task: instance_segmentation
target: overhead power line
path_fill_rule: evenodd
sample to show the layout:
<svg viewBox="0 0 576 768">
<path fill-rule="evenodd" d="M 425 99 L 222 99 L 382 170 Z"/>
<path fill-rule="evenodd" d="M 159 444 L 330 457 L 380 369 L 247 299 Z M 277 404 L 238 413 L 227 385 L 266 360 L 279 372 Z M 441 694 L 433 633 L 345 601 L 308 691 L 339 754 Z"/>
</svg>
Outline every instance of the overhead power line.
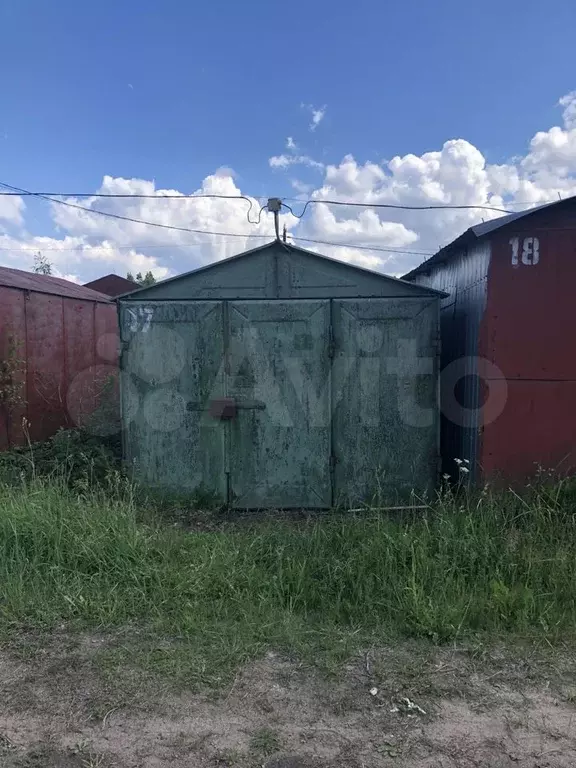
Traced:
<svg viewBox="0 0 576 768">
<path fill-rule="evenodd" d="M 505 213 L 511 213 L 503 208 L 487 206 L 483 204 L 477 205 L 438 204 L 423 206 L 410 206 L 398 204 L 388 204 L 364 203 L 353 201 L 330 200 L 315 198 L 307 201 L 299 198 L 283 197 L 282 200 L 291 202 L 302 203 L 324 203 L 348 206 L 396 208 L 411 210 L 440 209 L 469 209 L 486 208 Z M 505 206 L 518 205 L 535 205 L 537 206 L 560 202 L 559 198 L 554 200 L 524 201 L 506 201 Z"/>
<path fill-rule="evenodd" d="M 31 192 L 5 183 L 0 181 L 0 186 L 6 187 L 12 191 L 37 197 L 52 202 L 93 214 L 119 220 L 183 232 L 205 235 L 259 239 L 267 239 L 272 235 L 248 234 L 202 230 L 159 223 L 99 210 L 55 198 L 43 193 Z M 343 243 L 339 243 L 295 237 L 294 240 L 338 247 L 356 248 L 363 250 L 370 250 L 395 253 L 404 253 L 410 255 L 431 255 L 432 252 L 402 250 L 402 248 L 393 248 L 382 246 L 358 245 Z M 259 220 L 263 209 L 267 206 L 262 206 L 259 213 Z M 175 243 L 166 247 L 176 247 Z M 130 247 L 145 247 L 143 246 L 126 246 Z M 16 249 L 4 249 L 8 250 L 18 250 Z M 79 248 L 74 250 L 84 250 Z M 242 199 L 250 200 L 243 197 Z"/>
<path fill-rule="evenodd" d="M 0 192 L 0 196 L 33 196 L 43 198 L 50 198 L 52 202 L 59 202 L 64 204 L 66 201 L 54 199 L 59 197 L 80 198 L 147 199 L 169 199 L 186 200 L 207 199 L 244 200 L 250 204 L 249 215 L 253 206 L 253 200 L 268 199 L 262 196 L 231 195 L 213 194 L 133 193 L 103 193 L 83 192 L 75 193 L 53 192 L 36 192 L 22 189 L 0 182 L 0 184 L 11 191 Z M 508 209 L 482 204 L 475 205 L 443 204 L 413 205 L 378 203 L 371 203 L 325 199 L 310 199 L 306 201 L 301 201 L 296 198 L 280 198 L 294 202 L 304 202 L 304 207 L 300 215 L 296 214 L 290 206 L 284 203 L 285 207 L 297 218 L 301 219 L 308 207 L 315 204 L 382 209 L 411 210 L 487 210 L 502 213 L 511 213 Z M 514 202 L 509 205 L 533 204 L 533 200 L 528 202 Z M 265 204 L 260 210 L 260 214 L 266 208 Z"/>
<path fill-rule="evenodd" d="M 261 237 L 263 235 L 227 233 L 217 232 L 201 230 L 173 225 L 164 224 L 122 215 L 91 208 L 40 193 L 32 192 L 12 186 L 0 181 L 0 185 L 7 188 L 20 193 L 36 197 L 54 203 L 89 213 L 123 221 L 151 226 L 159 228 L 184 232 L 199 234 L 206 234 L 220 236 L 240 237 L 247 238 Z M 247 213 L 249 224 L 260 223 L 261 208 L 257 222 L 252 222 L 249 218 L 250 211 Z M 252 205 L 252 201 L 243 197 L 245 199 Z"/>
<path fill-rule="evenodd" d="M 0 196 L 46 196 L 80 198 L 124 198 L 147 199 L 176 199 L 183 200 L 206 199 L 228 199 L 232 200 L 239 199 L 245 200 L 251 202 L 250 197 L 243 195 L 203 194 L 166 193 L 155 194 L 145 193 L 110 193 L 82 192 L 78 193 L 64 192 L 26 191 L 0 191 Z M 262 196 L 251 196 L 257 200 L 263 200 L 268 198 Z M 7 184 L 2 185 L 13 190 L 18 190 L 18 188 Z"/>
<path fill-rule="evenodd" d="M 201 248 L 205 244 L 199 243 L 168 243 L 164 244 L 153 244 L 149 245 L 129 244 L 92 245 L 88 244 L 74 247 L 45 247 L 39 244 L 35 247 L 16 248 L 6 247 L 0 247 L 0 252 L 77 252 L 99 250 L 107 251 L 117 249 L 141 250 L 145 251 L 150 249 Z M 408 255 L 425 256 L 432 256 L 435 251 L 423 251 L 407 250 L 400 247 L 396 248 L 392 247 L 364 245 L 349 243 L 342 243 L 290 236 L 287 245 L 292 241 L 304 242 L 337 247 Z M 257 235 L 258 238 L 274 240 L 272 235 Z"/>
<path fill-rule="evenodd" d="M 139 250 L 185 248 L 200 248 L 205 247 L 206 243 L 196 242 L 198 243 L 184 243 L 148 244 L 144 245 L 136 244 L 120 244 L 110 243 L 106 245 L 93 245 L 89 243 L 71 247 L 46 247 L 39 243 L 34 247 L 18 247 L 14 248 L 2 246 L 0 248 L 0 252 L 64 252 L 77 252 L 99 250 L 105 251 L 122 250 Z M 271 239 L 272 235 L 258 235 L 257 237 L 263 239 Z"/>
<path fill-rule="evenodd" d="M 434 255 L 435 251 L 417 251 L 400 248 L 396 248 L 380 246 L 363 245 L 359 245 L 348 243 L 342 243 L 327 241 L 295 236 L 290 236 L 293 241 L 304 242 L 337 247 L 342 247 L 360 250 L 365 250 L 389 253 L 396 253 L 408 255 L 427 256 Z"/>
<path fill-rule="evenodd" d="M 385 204 L 354 202 L 347 202 L 335 200 L 316 199 L 312 199 L 305 202 L 304 207 L 299 215 L 295 213 L 291 207 L 285 203 L 283 204 L 296 218 L 301 219 L 304 215 L 308 207 L 315 204 L 325 204 L 338 206 L 357 207 L 381 209 L 408 210 L 412 211 L 431 210 L 487 210 L 507 214 L 512 212 L 507 209 L 484 205 L 456 205 L 448 204 L 416 205 L 416 206 L 397 204 Z"/>
</svg>

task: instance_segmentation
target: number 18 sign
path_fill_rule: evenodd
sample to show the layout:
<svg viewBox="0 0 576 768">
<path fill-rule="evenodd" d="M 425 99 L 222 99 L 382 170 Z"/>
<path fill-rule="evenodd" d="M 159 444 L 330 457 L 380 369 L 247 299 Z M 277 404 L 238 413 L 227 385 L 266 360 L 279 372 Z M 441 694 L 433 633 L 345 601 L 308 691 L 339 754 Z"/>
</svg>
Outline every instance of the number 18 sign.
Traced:
<svg viewBox="0 0 576 768">
<path fill-rule="evenodd" d="M 509 242 L 511 249 L 511 262 L 513 266 L 518 266 L 520 263 L 527 266 L 535 266 L 539 261 L 540 252 L 539 251 L 539 239 L 536 237 L 527 237 L 522 239 L 518 237 L 512 237 Z"/>
</svg>

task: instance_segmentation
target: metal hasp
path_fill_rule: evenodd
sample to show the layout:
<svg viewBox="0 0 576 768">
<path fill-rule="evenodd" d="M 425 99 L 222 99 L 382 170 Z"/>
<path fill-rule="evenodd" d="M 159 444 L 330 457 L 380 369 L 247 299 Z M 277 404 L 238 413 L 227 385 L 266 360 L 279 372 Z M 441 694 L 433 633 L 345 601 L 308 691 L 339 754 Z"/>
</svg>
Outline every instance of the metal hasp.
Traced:
<svg viewBox="0 0 576 768">
<path fill-rule="evenodd" d="M 413 490 L 423 494 L 434 487 L 437 476 L 438 444 L 438 306 L 442 294 L 335 261 L 279 241 L 124 297 L 119 302 L 121 332 L 126 348 L 123 358 L 122 396 L 126 460 L 142 483 L 192 494 L 202 488 L 235 508 L 324 508 L 368 502 L 378 495 L 393 500 Z"/>
<path fill-rule="evenodd" d="M 222 420 L 229 420 L 236 417 L 238 410 L 264 410 L 266 406 L 265 402 L 253 401 L 244 401 L 238 402 L 235 398 L 227 397 L 220 397 L 212 400 L 207 404 L 199 402 L 189 402 L 186 407 L 188 411 L 208 411 L 212 417 Z"/>
</svg>

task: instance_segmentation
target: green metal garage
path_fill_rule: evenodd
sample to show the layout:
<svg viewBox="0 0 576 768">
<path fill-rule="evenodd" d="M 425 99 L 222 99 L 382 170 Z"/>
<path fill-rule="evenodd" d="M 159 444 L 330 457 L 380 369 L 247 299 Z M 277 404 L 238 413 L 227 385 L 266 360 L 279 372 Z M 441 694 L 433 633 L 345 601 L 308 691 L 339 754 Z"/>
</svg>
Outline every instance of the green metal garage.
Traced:
<svg viewBox="0 0 576 768">
<path fill-rule="evenodd" d="M 438 468 L 438 398 L 439 302 L 443 293 L 337 261 L 278 240 L 258 248 L 120 297 L 122 411 L 125 457 L 138 481 L 150 486 L 193 494 L 207 493 L 236 508 L 327 508 L 337 505 L 358 505 L 375 497 L 396 498 L 412 489 L 422 493 L 435 486 Z"/>
</svg>

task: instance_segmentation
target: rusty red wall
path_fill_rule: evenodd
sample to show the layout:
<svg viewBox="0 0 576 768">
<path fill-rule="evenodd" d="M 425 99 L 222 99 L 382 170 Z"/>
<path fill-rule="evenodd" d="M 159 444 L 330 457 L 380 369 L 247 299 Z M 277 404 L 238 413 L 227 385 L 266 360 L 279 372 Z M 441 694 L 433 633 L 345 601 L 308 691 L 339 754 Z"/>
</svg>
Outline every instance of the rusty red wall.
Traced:
<svg viewBox="0 0 576 768">
<path fill-rule="evenodd" d="M 493 420 L 493 414 L 485 413 L 481 439 L 481 463 L 485 478 L 504 478 L 508 481 L 523 481 L 541 467 L 562 473 L 576 470 L 576 312 L 574 297 L 576 282 L 576 220 L 569 210 L 553 209 L 518 222 L 518 228 L 507 227 L 493 236 L 491 243 L 492 252 L 488 277 L 488 300 L 482 326 L 479 354 L 494 363 L 501 373 L 491 371 L 488 380 L 494 391 L 503 384 L 497 378 L 506 379 L 507 393 L 502 413 Z"/>
<path fill-rule="evenodd" d="M 18 360 L 25 360 L 26 352 L 25 291 L 0 287 L 0 363 L 7 365 L 13 356 Z M 23 404 L 26 388 L 26 375 L 23 364 L 18 363 L 16 374 L 13 379 L 18 386 L 17 390 L 22 402 L 9 409 L 4 402 L 0 402 L 0 450 L 4 450 L 11 444 L 19 444 L 23 437 L 20 427 L 22 418 L 26 416 L 26 409 Z M 2 389 L 8 382 L 8 372 L 2 374 Z"/>
<path fill-rule="evenodd" d="M 24 417 L 31 441 L 46 439 L 60 428 L 84 424 L 87 417 L 93 410 L 105 379 L 116 372 L 118 338 L 116 304 L 107 304 L 0 286 L 0 361 L 8 359 L 10 346 L 16 346 L 18 358 L 22 360 L 22 370 L 16 374 L 22 384 L 21 395 L 23 402 L 10 409 L 0 402 L 0 449 L 23 443 L 27 439 L 21 423 Z"/>
</svg>

